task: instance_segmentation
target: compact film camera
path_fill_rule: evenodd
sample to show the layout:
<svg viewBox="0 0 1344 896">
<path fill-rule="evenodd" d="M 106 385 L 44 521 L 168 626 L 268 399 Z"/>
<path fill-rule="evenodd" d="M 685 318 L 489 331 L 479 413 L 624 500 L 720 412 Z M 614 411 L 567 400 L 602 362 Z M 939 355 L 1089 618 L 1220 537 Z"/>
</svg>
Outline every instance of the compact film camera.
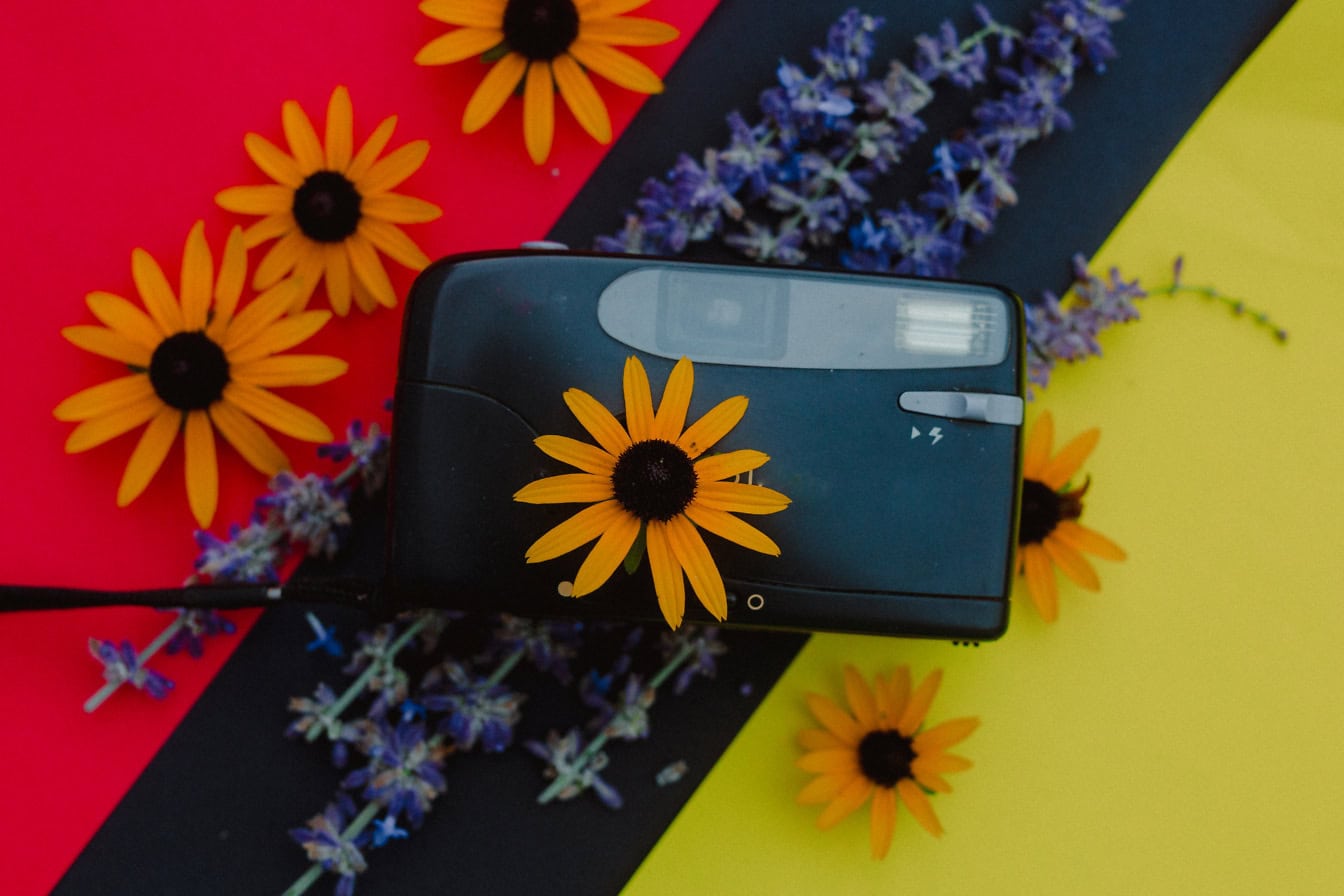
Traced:
<svg viewBox="0 0 1344 896">
<path fill-rule="evenodd" d="M 408 300 L 395 403 L 389 533 L 383 598 L 396 606 L 444 606 L 476 611 L 661 620 L 647 561 L 632 574 L 620 569 L 593 594 L 565 597 L 586 550 L 531 565 L 523 560 L 529 545 L 580 507 L 516 503 L 512 495 L 534 479 L 576 471 L 540 452 L 533 440 L 547 433 L 593 442 L 561 398 L 571 386 L 586 391 L 618 417 L 623 413 L 622 370 L 632 354 L 647 368 L 655 404 L 673 366 L 683 356 L 694 362 L 694 385 L 687 423 L 729 396 L 747 395 L 750 405 L 741 420 L 711 451 L 757 448 L 771 459 L 743 480 L 777 489 L 793 501 L 784 512 L 749 518 L 782 550 L 778 557 L 756 553 L 709 533 L 704 536 L 726 585 L 729 625 L 979 640 L 1000 636 L 1006 626 L 1019 508 L 1024 375 L 1022 309 L 1010 291 L 987 285 L 874 275 L 525 249 L 446 258 L 421 273 Z M 713 622 L 687 591 L 687 622 Z"/>
</svg>

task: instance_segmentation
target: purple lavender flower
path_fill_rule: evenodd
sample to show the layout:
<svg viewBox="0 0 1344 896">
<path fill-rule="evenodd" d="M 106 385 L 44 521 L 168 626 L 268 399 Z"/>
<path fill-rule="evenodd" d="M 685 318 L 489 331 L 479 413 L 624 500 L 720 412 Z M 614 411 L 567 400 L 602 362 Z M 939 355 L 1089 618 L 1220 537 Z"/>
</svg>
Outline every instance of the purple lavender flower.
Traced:
<svg viewBox="0 0 1344 896">
<path fill-rule="evenodd" d="M 649 733 L 649 711 L 655 700 L 655 691 L 644 686 L 639 675 L 629 675 L 622 690 L 614 703 L 603 699 L 587 701 L 598 706 L 600 711 L 598 716 L 592 720 L 591 727 L 601 731 L 609 738 L 624 740 L 634 740 L 646 738 Z"/>
<path fill-rule="evenodd" d="M 545 777 L 549 780 L 564 780 L 564 785 L 555 796 L 562 800 L 572 799 L 587 789 L 592 789 L 604 805 L 612 809 L 619 809 L 623 803 L 620 793 L 598 775 L 608 764 L 608 758 L 605 752 L 599 751 L 587 757 L 583 756 L 585 745 L 578 729 L 571 729 L 563 737 L 552 731 L 548 733 L 545 743 L 533 740 L 525 742 L 526 749 L 547 763 Z"/>
<path fill-rule="evenodd" d="M 314 727 L 332 742 L 332 763 L 338 768 L 343 768 L 348 760 L 350 746 L 357 743 L 361 735 L 358 727 L 342 720 L 332 711 L 338 698 L 334 690 L 324 683 L 319 683 L 313 697 L 294 697 L 289 699 L 288 710 L 298 715 L 285 730 L 285 736 L 292 738 L 307 734 Z"/>
<path fill-rule="evenodd" d="M 715 627 L 686 626 L 680 631 L 663 633 L 661 647 L 664 660 L 668 660 L 689 646 L 691 653 L 678 672 L 674 685 L 674 693 L 679 695 L 685 692 L 694 678 L 698 676 L 709 678 L 715 677 L 717 670 L 716 658 L 727 652 L 727 647 L 719 638 L 719 629 Z"/>
<path fill-rule="evenodd" d="M 564 621 L 534 620 L 502 613 L 499 619 L 499 625 L 494 632 L 486 659 L 500 659 L 519 650 L 523 650 L 527 659 L 540 671 L 554 675 L 564 685 L 573 680 L 569 662 L 574 656 L 583 628 L 583 623 Z"/>
<path fill-rule="evenodd" d="M 514 727 L 521 718 L 519 707 L 526 697 L 502 684 L 471 676 L 461 664 L 449 659 L 426 674 L 425 687 L 429 692 L 423 698 L 424 705 L 431 711 L 450 713 L 440 724 L 439 731 L 448 735 L 459 749 L 470 750 L 479 742 L 485 752 L 501 752 L 512 743 Z"/>
<path fill-rule="evenodd" d="M 374 823 L 372 831 L 372 842 L 375 847 L 385 846 L 391 839 L 405 839 L 409 838 L 409 832 L 399 827 L 395 815 L 389 814 Z"/>
<path fill-rule="evenodd" d="M 868 64 L 874 50 L 872 34 L 885 22 L 883 18 L 861 14 L 857 9 L 851 8 L 845 12 L 829 30 L 825 47 L 813 49 L 813 57 L 828 77 L 836 81 L 859 80 L 867 76 Z"/>
<path fill-rule="evenodd" d="M 367 863 L 360 849 L 369 842 L 370 836 L 366 830 L 348 838 L 344 832 L 355 813 L 354 805 L 347 796 L 341 794 L 322 813 L 310 819 L 305 827 L 290 830 L 290 837 L 303 846 L 309 860 L 319 865 L 326 871 L 340 876 L 335 892 L 337 896 L 349 896 L 353 893 L 356 876 L 367 869 Z"/>
<path fill-rule="evenodd" d="M 1137 280 L 1125 281 L 1113 267 L 1105 279 L 1089 272 L 1084 256 L 1075 255 L 1073 261 L 1073 282 L 1070 287 L 1070 300 L 1066 305 L 1052 292 L 1046 291 L 1039 301 L 1026 306 L 1028 361 L 1028 379 L 1035 385 L 1045 387 L 1056 363 L 1062 361 L 1067 363 L 1102 354 L 1097 334 L 1108 326 L 1136 319 L 1140 315 L 1134 302 L 1146 295 Z"/>
<path fill-rule="evenodd" d="M 172 655 L 185 649 L 192 658 L 202 657 L 204 650 L 203 642 L 206 637 L 221 634 L 233 634 L 236 630 L 236 625 L 217 611 L 209 609 L 176 609 L 182 622 L 181 626 L 165 646 L 166 653 Z"/>
<path fill-rule="evenodd" d="M 864 111 L 869 117 L 892 124 L 900 144 L 908 146 L 926 131 L 926 126 L 917 114 L 933 99 L 933 91 L 927 82 L 920 78 L 898 61 L 892 61 L 885 78 L 865 82 L 859 86 L 865 101 Z"/>
<path fill-rule="evenodd" d="M 772 144 L 768 129 L 762 125 L 750 126 L 739 112 L 734 111 L 728 115 L 727 119 L 731 140 L 728 146 L 717 154 L 723 181 L 741 186 L 745 184 L 747 198 L 754 199 L 765 195 L 771 182 L 779 176 L 783 151 Z"/>
<path fill-rule="evenodd" d="M 915 71 L 923 79 L 929 82 L 944 78 L 959 87 L 969 88 L 985 81 L 988 55 L 983 44 L 978 42 L 964 46 L 951 21 L 943 20 L 936 35 L 920 35 L 915 38 L 916 52 Z"/>
<path fill-rule="evenodd" d="M 310 556 L 322 555 L 329 559 L 335 555 L 351 523 L 348 505 L 348 492 L 326 477 L 310 473 L 299 478 L 286 470 L 274 475 L 270 483 L 270 493 L 255 501 L 255 512 L 270 526 L 282 532 L 291 542 L 306 544 Z"/>
<path fill-rule="evenodd" d="M 385 807 L 390 815 L 397 817 L 404 815 L 415 828 L 420 826 L 434 799 L 447 788 L 442 772 L 443 761 L 452 750 L 433 739 L 426 740 L 424 726 L 417 722 L 402 721 L 394 727 L 381 717 L 366 726 L 365 739 L 361 746 L 366 752 L 370 760 L 367 765 L 349 774 L 342 782 L 342 787 L 352 790 L 361 790 L 364 796 Z"/>
<path fill-rule="evenodd" d="M 342 671 L 349 675 L 359 675 L 372 666 L 372 673 L 366 684 L 368 692 L 375 695 L 374 703 L 369 713 L 376 715 L 385 712 L 388 707 L 397 705 L 407 697 L 407 674 L 394 663 L 395 655 L 391 649 L 397 635 L 397 626 L 393 623 L 386 623 L 371 630 L 358 632 L 356 638 L 358 645 L 347 664 Z"/>
<path fill-rule="evenodd" d="M 129 641 L 124 640 L 119 643 L 89 638 L 89 651 L 103 666 L 103 677 L 109 684 L 116 685 L 127 683 L 157 699 L 163 699 L 174 686 L 173 682 L 164 676 L 143 666 L 136 651 Z"/>
<path fill-rule="evenodd" d="M 386 481 L 389 453 L 389 438 L 380 429 L 377 423 L 370 423 L 366 430 L 362 421 L 356 420 L 347 425 L 346 440 L 321 446 L 317 449 L 317 453 L 338 463 L 352 460 L 360 477 L 365 494 L 370 496 L 381 490 Z"/>
<path fill-rule="evenodd" d="M 306 645 L 306 651 L 311 652 L 320 650 L 335 658 L 344 656 L 344 648 L 336 637 L 336 629 L 334 625 L 329 627 L 325 626 L 311 611 L 304 615 L 315 635 L 315 639 Z"/>
<path fill-rule="evenodd" d="M 195 531 L 195 539 L 201 551 L 195 562 L 196 573 L 219 583 L 273 583 L 279 580 L 276 565 L 281 556 L 277 545 L 282 536 L 255 516 L 246 528 L 235 523 L 229 527 L 229 540 L 221 540 L 206 530 Z"/>
</svg>

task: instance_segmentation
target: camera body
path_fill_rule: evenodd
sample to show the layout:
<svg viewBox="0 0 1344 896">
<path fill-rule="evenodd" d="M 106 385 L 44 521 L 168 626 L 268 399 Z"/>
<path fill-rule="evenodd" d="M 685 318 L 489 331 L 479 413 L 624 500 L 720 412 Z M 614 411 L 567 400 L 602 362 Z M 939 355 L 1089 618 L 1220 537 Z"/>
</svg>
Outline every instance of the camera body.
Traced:
<svg viewBox="0 0 1344 896">
<path fill-rule="evenodd" d="M 994 286 L 873 275 L 579 253 L 525 250 L 449 257 L 422 271 L 408 299 L 395 405 L 386 591 L 391 606 L 433 606 L 534 616 L 571 615 L 661 621 L 646 563 L 631 575 L 620 569 L 592 595 L 565 597 L 585 551 L 527 565 L 524 552 L 540 535 L 572 515 L 580 506 L 521 504 L 511 496 L 528 482 L 575 470 L 544 455 L 532 441 L 547 433 L 593 442 L 561 399 L 566 388 L 582 388 L 618 416 L 623 410 L 621 370 L 630 354 L 644 362 L 656 400 L 674 364 L 684 355 L 695 364 L 689 423 L 729 396 L 748 396 L 747 414 L 711 451 L 753 448 L 771 457 L 748 481 L 776 489 L 793 500 L 786 511 L 750 520 L 780 545 L 775 558 L 705 535 L 728 591 L 728 625 L 978 640 L 997 638 L 1006 628 L 1018 515 L 1024 377 L 1022 309 L 1015 295 Z M 687 601 L 687 622 L 713 622 L 694 600 Z"/>
</svg>

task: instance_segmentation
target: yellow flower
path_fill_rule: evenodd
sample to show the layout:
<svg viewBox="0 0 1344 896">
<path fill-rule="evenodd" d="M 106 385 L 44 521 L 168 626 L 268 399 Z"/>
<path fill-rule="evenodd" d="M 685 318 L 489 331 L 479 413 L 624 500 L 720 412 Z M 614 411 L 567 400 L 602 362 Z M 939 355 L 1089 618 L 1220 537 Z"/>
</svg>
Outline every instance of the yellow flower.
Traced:
<svg viewBox="0 0 1344 896">
<path fill-rule="evenodd" d="M 141 494 L 160 468 L 180 430 L 184 436 L 187 492 L 191 511 L 202 528 L 210 524 L 218 501 L 215 429 L 255 468 L 269 476 L 289 466 L 285 455 L 255 420 L 292 437 L 313 442 L 331 441 L 331 432 L 319 418 L 270 392 L 270 387 L 320 384 L 343 374 L 349 365 L 336 357 L 279 353 L 308 339 L 332 317 L 329 311 L 310 311 L 283 318 L 299 288 L 293 280 L 282 281 L 238 310 L 247 270 L 243 231 L 236 226 L 228 237 L 217 279 L 202 222 L 197 222 L 187 236 L 177 297 L 157 262 L 141 248 L 132 253 L 132 276 L 147 314 L 125 298 L 102 291 L 87 295 L 88 308 L 105 326 L 83 325 L 64 328 L 61 334 L 78 347 L 128 365 L 130 374 L 78 392 L 53 409 L 56 419 L 78 423 L 65 444 L 67 453 L 83 452 L 145 424 L 144 430 L 128 462 L 117 493 L 117 506 L 125 506 Z"/>
<path fill-rule="evenodd" d="M 585 70 L 591 71 L 620 86 L 644 94 L 660 93 L 664 86 L 654 71 L 614 46 L 654 46 L 674 40 L 680 32 L 663 22 L 623 15 L 645 4 L 648 0 L 424 0 L 419 9 L 437 21 L 460 27 L 428 43 L 414 58 L 421 65 L 450 64 L 483 54 L 495 61 L 465 107 L 462 130 L 472 134 L 489 122 L 522 82 L 524 135 L 527 152 L 537 165 L 545 161 L 551 150 L 554 127 L 554 95 L 557 89 L 581 127 L 600 143 L 609 143 L 612 136 L 610 120 L 602 100 Z"/>
<path fill-rule="evenodd" d="M 952 789 L 942 775 L 970 768 L 970 761 L 945 751 L 970 735 L 980 722 L 971 716 L 945 722 L 927 730 L 920 729 L 941 681 L 941 670 L 932 671 L 912 692 L 909 669 L 903 665 L 888 677 L 877 676 L 872 688 L 852 666 L 845 667 L 845 692 L 851 711 L 847 712 L 827 697 L 813 693 L 806 695 L 809 709 L 823 728 L 800 731 L 799 743 L 808 752 L 795 763 L 804 770 L 818 775 L 798 794 L 797 801 L 804 805 L 827 804 L 816 822 L 820 829 L 827 830 L 871 799 L 870 844 L 873 858 L 885 858 L 894 830 L 897 796 L 925 830 L 938 837 L 943 831 L 925 791 L 945 793 Z"/>
<path fill-rule="evenodd" d="M 1044 411 L 1036 422 L 1024 449 L 1023 472 L 1024 479 L 1018 541 L 1017 570 L 1025 579 L 1032 600 L 1041 616 L 1049 622 L 1057 618 L 1057 588 L 1054 571 L 1055 566 L 1079 586 L 1092 591 L 1100 590 L 1099 578 L 1083 552 L 1117 562 L 1126 558 L 1125 552 L 1113 542 L 1076 522 L 1083 511 L 1082 499 L 1091 481 L 1069 491 L 1067 486 L 1097 444 L 1101 432 L 1095 428 L 1085 431 L 1067 444 L 1052 459 L 1053 422 L 1049 411 Z"/>
<path fill-rule="evenodd" d="M 394 308 L 397 296 L 377 252 L 419 272 L 430 260 L 397 225 L 432 221 L 442 214 L 436 204 L 390 191 L 419 169 L 428 152 L 428 141 L 412 141 L 379 160 L 394 131 L 396 116 L 385 118 L 356 153 L 353 149 L 353 112 L 347 88 L 338 85 L 330 97 L 325 125 L 325 146 L 319 139 L 311 122 L 297 102 L 287 100 L 282 107 L 283 130 L 290 149 L 288 154 L 258 134 L 248 133 L 243 142 L 249 156 L 275 184 L 230 187 L 216 194 L 216 202 L 228 211 L 265 216 L 243 232 L 248 250 L 277 237 L 254 274 L 253 288 L 265 290 L 292 273 L 301 283 L 291 311 L 303 310 L 323 275 L 332 309 L 341 316 L 348 314 L 352 296 L 362 310 L 370 313 L 378 305 Z"/>
<path fill-rule="evenodd" d="M 544 453 L 584 472 L 549 477 L 530 483 L 513 496 L 526 503 L 592 503 L 539 538 L 525 553 L 529 564 L 553 559 L 598 539 L 574 578 L 572 596 L 579 597 L 602 586 L 629 553 L 642 529 L 658 602 L 668 625 L 676 629 L 684 615 L 684 572 L 701 604 L 718 620 L 726 619 L 727 605 L 724 583 L 697 526 L 752 550 L 778 557 L 780 550 L 770 538 L 732 513 L 768 514 L 784 509 L 790 502 L 785 495 L 766 487 L 722 480 L 760 468 L 769 458 L 763 452 L 745 449 L 707 456 L 701 456 L 737 425 L 749 404 L 743 395 L 724 400 L 689 427 L 684 427 L 693 385 L 692 363 L 684 357 L 674 366 L 655 414 L 647 374 L 637 357 L 629 357 L 624 368 L 625 427 L 591 395 L 574 388 L 563 393 L 567 405 L 598 445 L 592 445 L 560 435 L 543 435 L 534 442 Z"/>
</svg>

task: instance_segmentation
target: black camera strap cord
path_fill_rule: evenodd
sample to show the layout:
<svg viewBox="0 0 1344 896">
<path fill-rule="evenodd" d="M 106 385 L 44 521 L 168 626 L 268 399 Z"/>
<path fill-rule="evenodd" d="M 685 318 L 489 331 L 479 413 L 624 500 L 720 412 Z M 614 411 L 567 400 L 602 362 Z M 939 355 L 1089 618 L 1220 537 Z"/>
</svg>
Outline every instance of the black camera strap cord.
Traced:
<svg viewBox="0 0 1344 896">
<path fill-rule="evenodd" d="M 7 612 L 120 606 L 144 606 L 157 608 L 216 609 L 221 610 L 269 606 L 281 602 L 325 603 L 373 608 L 376 589 L 373 583 L 353 578 L 303 578 L 280 584 L 214 584 L 192 585 L 176 588 L 111 591 L 62 587 L 0 585 L 0 613 Z"/>
</svg>

